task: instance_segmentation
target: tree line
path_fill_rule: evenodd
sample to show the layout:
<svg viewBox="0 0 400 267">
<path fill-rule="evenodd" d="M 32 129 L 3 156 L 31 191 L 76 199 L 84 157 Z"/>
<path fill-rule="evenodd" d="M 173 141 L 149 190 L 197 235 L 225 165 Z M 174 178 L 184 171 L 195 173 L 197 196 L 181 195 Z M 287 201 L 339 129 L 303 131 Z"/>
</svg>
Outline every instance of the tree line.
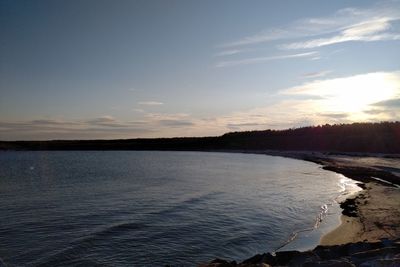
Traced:
<svg viewBox="0 0 400 267">
<path fill-rule="evenodd" d="M 244 131 L 227 133 L 221 136 L 209 137 L 187 137 L 165 138 L 146 138 L 103 140 L 62 140 L 40 141 L 0 141 L 0 149 L 5 150 L 181 150 L 204 151 L 229 150 L 296 150 L 340 152 L 385 153 L 400 153 L 400 122 L 382 122 L 380 123 L 362 123 L 323 125 L 280 130 Z"/>
</svg>

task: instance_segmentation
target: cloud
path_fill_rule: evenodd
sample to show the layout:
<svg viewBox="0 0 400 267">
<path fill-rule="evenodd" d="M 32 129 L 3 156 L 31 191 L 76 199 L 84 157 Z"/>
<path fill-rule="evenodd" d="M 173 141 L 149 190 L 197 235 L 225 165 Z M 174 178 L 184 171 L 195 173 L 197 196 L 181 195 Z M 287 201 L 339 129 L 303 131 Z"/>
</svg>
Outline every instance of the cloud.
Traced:
<svg viewBox="0 0 400 267">
<path fill-rule="evenodd" d="M 219 135 L 232 130 L 246 130 L 279 129 L 329 123 L 343 123 L 359 121 L 399 120 L 400 116 L 400 70 L 390 72 L 373 72 L 343 77 L 307 80 L 296 86 L 282 89 L 273 103 L 266 106 L 257 107 L 252 109 L 233 112 L 222 115 L 199 118 L 186 113 L 139 113 L 140 118 L 133 121 L 122 120 L 109 115 L 77 120 L 70 120 L 42 118 L 24 121 L 0 121 L 0 140 L 47 139 L 78 139 L 111 138 L 162 137 L 185 136 L 200 136 Z"/>
<path fill-rule="evenodd" d="M 156 101 L 142 101 L 137 103 L 140 105 L 153 106 L 161 105 L 165 104 L 164 103 Z"/>
<path fill-rule="evenodd" d="M 308 108 L 309 100 L 302 101 L 292 100 L 286 100 L 264 107 L 254 108 L 246 111 L 234 112 L 228 115 L 216 117 L 213 121 L 207 123 L 210 125 L 217 126 L 224 132 L 235 130 L 236 131 L 256 130 L 273 129 L 281 129 L 311 125 L 318 123 L 320 121 L 315 117 L 316 112 Z"/>
<path fill-rule="evenodd" d="M 189 126 L 193 126 L 196 125 L 192 122 L 187 120 L 179 120 L 175 119 L 175 120 L 168 119 L 166 120 L 160 120 L 157 122 L 161 125 L 171 127 L 176 127 Z"/>
<path fill-rule="evenodd" d="M 323 77 L 330 73 L 332 73 L 332 71 L 320 71 L 316 72 L 313 72 L 305 73 L 301 76 L 304 78 L 313 78 L 311 79 Z"/>
<path fill-rule="evenodd" d="M 129 125 L 122 123 L 115 119 L 114 117 L 110 116 L 101 116 L 103 117 L 96 118 L 89 120 L 85 121 L 86 124 L 94 126 L 116 127 L 121 128 L 126 127 L 130 126 Z"/>
<path fill-rule="evenodd" d="M 354 41 L 370 42 L 375 41 L 396 40 L 400 40 L 400 33 L 381 33 L 390 28 L 390 24 L 391 18 L 380 18 L 377 19 L 366 21 L 347 27 L 338 34 L 327 38 L 320 38 L 304 41 L 281 45 L 280 47 L 286 49 L 310 49 L 340 43 Z"/>
<path fill-rule="evenodd" d="M 143 122 L 122 122 L 110 116 L 101 117 L 85 120 L 55 120 L 43 119 L 23 121 L 16 121 L 10 122 L 4 121 L 0 121 L 0 140 L 36 140 L 59 139 L 112 138 L 118 138 L 150 134 L 154 131 L 153 129 L 144 127 Z"/>
<path fill-rule="evenodd" d="M 149 123 L 156 125 L 160 127 L 166 126 L 167 127 L 175 127 L 194 126 L 195 122 L 191 119 L 189 114 L 183 113 L 166 114 L 162 113 L 147 113 L 145 116 L 146 121 Z"/>
<path fill-rule="evenodd" d="M 209 133 L 215 131 L 215 127 L 206 125 L 201 119 L 192 118 L 189 114 L 181 113 L 170 114 L 156 113 L 143 113 L 142 118 L 134 121 L 123 121 L 111 116 L 103 116 L 81 120 L 65 120 L 41 119 L 22 121 L 0 121 L 0 140 L 39 140 L 62 139 L 125 138 L 150 137 L 190 136 Z"/>
<path fill-rule="evenodd" d="M 392 107 L 400 105 L 400 70 L 391 72 L 376 72 L 336 78 L 309 81 L 299 85 L 281 90 L 281 95 L 290 96 L 264 107 L 259 107 L 213 118 L 213 120 L 208 120 L 205 124 L 214 126 L 227 131 L 233 130 L 238 131 L 248 130 L 279 129 L 331 123 L 347 123 L 361 121 L 399 120 L 400 111 Z"/>
<path fill-rule="evenodd" d="M 389 99 L 373 103 L 369 105 L 370 109 L 363 111 L 367 114 L 373 116 L 382 120 L 399 120 L 400 116 L 400 88 L 396 97 Z"/>
<path fill-rule="evenodd" d="M 220 52 L 215 55 L 216 56 L 218 57 L 223 56 L 229 56 L 241 53 L 242 51 L 243 53 L 243 50 L 237 49 L 233 49 L 231 50 L 225 50 Z"/>
<path fill-rule="evenodd" d="M 38 119 L 40 120 L 33 120 L 30 122 L 34 125 L 43 126 L 49 126 L 66 125 L 81 125 L 81 123 L 77 122 L 66 121 L 60 120 L 42 119 Z"/>
<path fill-rule="evenodd" d="M 383 101 L 377 102 L 370 105 L 372 106 L 380 107 L 391 108 L 400 108 L 400 98 L 394 98 L 396 99 L 391 99 Z"/>
<path fill-rule="evenodd" d="M 313 37 L 331 34 L 335 35 L 328 38 L 323 38 L 297 43 L 288 44 L 286 47 L 291 49 L 308 47 L 316 47 L 341 42 L 348 40 L 361 41 L 398 40 L 398 32 L 393 33 L 377 34 L 390 29 L 391 23 L 400 19 L 400 1 L 384 1 L 366 8 L 347 8 L 341 9 L 328 16 L 312 18 L 304 18 L 293 22 L 285 26 L 266 29 L 256 34 L 244 37 L 238 40 L 226 43 L 218 47 L 233 47 L 246 46 L 269 42 Z"/>
<path fill-rule="evenodd" d="M 371 115 L 378 115 L 384 113 L 385 113 L 385 111 L 380 109 L 368 109 L 370 110 L 365 110 L 364 113 Z"/>
<path fill-rule="evenodd" d="M 277 28 L 275 29 L 271 29 L 263 31 L 257 34 L 245 37 L 236 41 L 231 42 L 220 45 L 220 47 L 234 47 L 248 45 L 256 44 L 261 43 L 268 42 L 276 40 L 285 39 L 296 35 L 288 30 L 282 29 Z"/>
<path fill-rule="evenodd" d="M 317 115 L 324 117 L 326 117 L 336 119 L 343 119 L 348 117 L 350 115 L 347 113 L 320 113 Z"/>
<path fill-rule="evenodd" d="M 218 68 L 225 67 L 229 67 L 241 65 L 245 65 L 259 63 L 265 62 L 273 60 L 280 60 L 284 59 L 301 58 L 310 57 L 318 55 L 318 52 L 313 51 L 311 52 L 301 53 L 295 54 L 291 54 L 275 56 L 265 57 L 259 57 L 243 59 L 239 60 L 223 61 L 217 63 L 216 66 Z"/>
<path fill-rule="evenodd" d="M 116 122 L 116 119 L 114 117 L 107 115 L 97 118 L 92 119 L 87 121 L 89 123 L 97 124 L 100 123 L 111 123 Z"/>
<path fill-rule="evenodd" d="M 286 95 L 312 97 L 321 97 L 321 99 L 313 99 L 312 105 L 314 109 L 319 111 L 320 115 L 327 114 L 348 114 L 348 118 L 354 121 L 366 119 L 368 113 L 364 112 L 371 109 L 371 104 L 376 106 L 385 104 L 388 105 L 398 103 L 392 100 L 400 95 L 400 71 L 392 72 L 380 72 L 361 74 L 352 76 L 330 79 L 320 80 L 316 80 L 309 82 L 283 90 L 281 93 Z"/>
<path fill-rule="evenodd" d="M 365 8 L 346 8 L 338 10 L 332 14 L 323 17 L 305 18 L 294 21 L 286 25 L 266 29 L 256 34 L 247 36 L 234 41 L 228 42 L 217 46 L 217 48 L 222 49 L 216 56 L 226 56 L 238 54 L 244 51 L 256 50 L 253 46 L 274 41 L 274 47 L 281 50 L 312 49 L 347 42 L 371 42 L 395 40 L 400 40 L 400 31 L 399 27 L 400 15 L 400 1 L 383 1 Z M 253 64 L 268 61 L 296 57 L 276 55 L 276 56 L 247 58 L 227 61 L 221 61 L 216 63 L 215 67 L 222 67 Z M 322 57 L 316 53 L 310 60 L 318 60 Z M 301 57 L 302 54 L 297 54 Z"/>
<path fill-rule="evenodd" d="M 264 128 L 268 126 L 268 125 L 264 123 L 254 122 L 247 122 L 243 123 L 229 123 L 226 125 L 229 129 L 236 130 L 242 129 L 245 128 L 259 128 L 260 126 Z"/>
</svg>

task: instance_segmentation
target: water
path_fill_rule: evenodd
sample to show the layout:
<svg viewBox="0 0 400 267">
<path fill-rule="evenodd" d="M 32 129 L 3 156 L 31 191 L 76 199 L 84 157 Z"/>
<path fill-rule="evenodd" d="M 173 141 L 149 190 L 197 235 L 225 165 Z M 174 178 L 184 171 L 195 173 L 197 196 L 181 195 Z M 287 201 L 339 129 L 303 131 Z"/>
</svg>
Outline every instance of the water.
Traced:
<svg viewBox="0 0 400 267">
<path fill-rule="evenodd" d="M 192 266 L 218 257 L 235 260 L 242 260 L 255 254 L 275 250 L 288 242 L 294 232 L 300 234 L 284 248 L 305 249 L 317 245 L 321 234 L 337 225 L 339 209 L 334 201 L 342 189 L 339 185 L 350 181 L 337 174 L 320 169 L 316 164 L 297 160 L 261 155 L 195 152 L 87 151 L 57 151 L 53 152 L 0 152 L 0 258 L 9 266 L 97 266 L 161 266 L 166 264 Z M 324 219 L 318 229 L 314 229 L 319 215 Z"/>
</svg>

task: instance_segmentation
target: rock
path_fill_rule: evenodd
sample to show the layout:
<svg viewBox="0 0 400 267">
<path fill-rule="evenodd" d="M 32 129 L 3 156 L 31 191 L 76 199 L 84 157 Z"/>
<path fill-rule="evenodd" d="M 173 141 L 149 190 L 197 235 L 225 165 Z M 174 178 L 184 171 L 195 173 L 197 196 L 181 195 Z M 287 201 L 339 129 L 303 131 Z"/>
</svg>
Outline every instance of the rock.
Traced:
<svg viewBox="0 0 400 267">
<path fill-rule="evenodd" d="M 273 265 L 277 265 L 279 266 L 286 265 L 296 257 L 300 256 L 302 253 L 298 251 L 284 251 L 280 252 L 277 252 L 275 258 L 274 256 L 275 262 L 274 260 Z"/>
<path fill-rule="evenodd" d="M 321 260 L 321 259 L 317 254 L 312 251 L 305 251 L 307 252 L 303 252 L 300 254 L 295 256 L 289 261 L 287 265 L 290 266 L 303 266 L 304 263 L 311 262 L 316 262 Z"/>
<path fill-rule="evenodd" d="M 400 253 L 400 248 L 396 247 L 384 247 L 384 248 L 369 250 L 356 253 L 352 254 L 351 257 L 354 258 L 360 258 L 358 259 L 366 258 L 381 257 L 388 256 L 392 256 L 392 257 L 397 254 Z"/>
<path fill-rule="evenodd" d="M 351 255 L 360 252 L 377 249 L 382 248 L 384 245 L 385 244 L 380 242 L 370 243 L 362 242 L 358 242 L 356 243 L 352 243 L 348 245 L 348 255 Z"/>
<path fill-rule="evenodd" d="M 241 264 L 237 267 L 272 267 L 271 265 L 264 263 L 260 263 L 256 264 L 247 264 L 243 265 Z"/>
<path fill-rule="evenodd" d="M 383 240 L 380 242 L 368 243 L 364 242 L 352 243 L 342 245 L 330 246 L 318 246 L 313 250 L 303 252 L 295 251 L 284 251 L 275 253 L 274 255 L 270 253 L 258 254 L 238 264 L 235 261 L 231 262 L 221 259 L 216 259 L 207 264 L 201 265 L 198 267 L 269 267 L 274 266 L 303 267 L 353 267 L 357 266 L 366 267 L 370 267 L 374 266 L 381 267 L 392 266 L 400 267 L 400 239 L 395 240 Z"/>
<path fill-rule="evenodd" d="M 379 259 L 368 261 L 365 262 L 359 265 L 361 267 L 399 267 L 400 265 L 400 258 L 395 258 L 393 259 Z"/>
<path fill-rule="evenodd" d="M 275 265 L 275 259 L 273 255 L 269 253 L 265 253 L 263 254 L 258 254 L 242 262 L 242 264 L 256 264 L 265 263 L 271 265 Z"/>
<path fill-rule="evenodd" d="M 351 263 L 344 259 L 342 260 L 332 260 L 324 261 L 310 262 L 303 264 L 303 267 L 355 267 L 355 265 Z"/>
<path fill-rule="evenodd" d="M 398 256 L 396 255 L 400 253 L 400 248 L 396 247 L 385 247 L 383 248 L 371 250 L 355 253 L 350 257 L 352 262 L 353 262 L 358 265 L 365 264 L 369 262 L 373 262 L 374 260 L 387 259 L 393 259 L 397 257 Z M 364 265 L 367 266 L 369 265 Z"/>
<path fill-rule="evenodd" d="M 334 259 L 349 255 L 348 254 L 348 246 L 347 244 L 345 245 L 323 246 L 318 246 L 314 249 L 314 253 L 316 253 L 321 259 L 326 260 Z"/>
<path fill-rule="evenodd" d="M 215 259 L 210 262 L 211 263 L 206 264 L 202 264 L 197 267 L 236 267 L 237 265 L 238 264 L 234 261 L 230 262 L 222 259 Z"/>
<path fill-rule="evenodd" d="M 351 199 L 347 199 L 339 205 L 343 209 L 342 214 L 351 217 L 358 217 L 358 213 L 356 199 L 358 198 L 355 198 Z"/>
</svg>

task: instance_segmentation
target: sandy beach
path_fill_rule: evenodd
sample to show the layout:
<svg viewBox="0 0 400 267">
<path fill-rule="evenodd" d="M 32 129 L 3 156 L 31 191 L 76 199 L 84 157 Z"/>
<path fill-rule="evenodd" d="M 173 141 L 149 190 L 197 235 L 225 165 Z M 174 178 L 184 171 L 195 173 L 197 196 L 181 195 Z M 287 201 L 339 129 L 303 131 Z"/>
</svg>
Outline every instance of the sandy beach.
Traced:
<svg viewBox="0 0 400 267">
<path fill-rule="evenodd" d="M 365 189 L 357 194 L 353 199 L 355 200 L 357 217 L 350 217 L 343 214 L 341 218 L 342 224 L 336 229 L 321 238 L 321 245 L 336 245 L 366 241 L 367 242 L 376 242 L 382 239 L 395 239 L 400 237 L 400 189 L 393 187 L 381 185 L 376 183 L 371 182 L 364 185 Z"/>
<path fill-rule="evenodd" d="M 343 212 L 341 219 L 341 225 L 321 238 L 320 244 L 324 246 L 340 245 L 348 243 L 365 242 L 377 242 L 384 239 L 395 240 L 400 238 L 400 178 L 398 175 L 400 172 L 400 158 L 396 157 L 385 157 L 381 155 L 369 155 L 365 156 L 353 155 L 333 155 L 314 152 L 278 152 L 281 156 L 285 156 L 314 162 L 320 164 L 325 169 L 334 171 L 342 174 L 360 182 L 363 190 L 358 192 L 354 195 L 347 198 L 341 205 Z"/>
</svg>

